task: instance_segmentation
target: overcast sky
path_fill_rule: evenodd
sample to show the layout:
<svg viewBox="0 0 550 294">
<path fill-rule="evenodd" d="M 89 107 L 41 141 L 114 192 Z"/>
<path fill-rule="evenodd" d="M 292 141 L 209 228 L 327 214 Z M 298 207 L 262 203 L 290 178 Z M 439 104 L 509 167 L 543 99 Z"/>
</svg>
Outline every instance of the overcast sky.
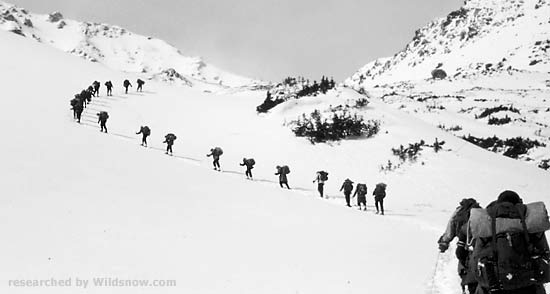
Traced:
<svg viewBox="0 0 550 294">
<path fill-rule="evenodd" d="M 315 80 L 322 75 L 334 76 L 339 81 L 353 74 L 357 69 L 373 59 L 392 55 L 403 48 L 412 39 L 414 31 L 436 17 L 441 17 L 461 7 L 463 0 L 162 0 L 5 0 L 36 13 L 62 12 L 65 17 L 83 21 L 102 22 L 119 25 L 140 34 L 154 36 L 164 40 L 177 47 L 185 54 L 202 56 L 208 62 L 229 71 L 254 78 L 277 81 L 286 76 L 302 75 Z"/>
</svg>

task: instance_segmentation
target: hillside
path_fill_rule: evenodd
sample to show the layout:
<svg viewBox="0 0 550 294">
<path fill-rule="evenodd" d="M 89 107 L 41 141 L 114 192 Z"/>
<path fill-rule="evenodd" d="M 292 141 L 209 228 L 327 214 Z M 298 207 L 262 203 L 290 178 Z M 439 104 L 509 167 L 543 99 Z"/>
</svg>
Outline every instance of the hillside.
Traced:
<svg viewBox="0 0 550 294">
<path fill-rule="evenodd" d="M 212 86 L 225 87 L 238 87 L 259 85 L 264 83 L 227 72 L 207 63 L 199 57 L 189 57 L 184 55 L 178 50 L 164 41 L 151 37 L 139 35 L 117 26 L 97 23 L 81 22 L 64 18 L 61 13 L 55 12 L 48 15 L 41 15 L 32 13 L 22 8 L 0 1 L 0 29 L 14 33 L 78 56 L 89 61 L 101 63 L 114 70 L 137 73 L 148 78 L 174 82 L 187 86 L 196 84 L 200 87 Z"/>
<path fill-rule="evenodd" d="M 550 110 L 547 100 L 550 93 L 550 20 L 550 4 L 546 1 L 504 1 L 500 0 L 484 1 L 470 0 L 461 8 L 445 17 L 437 19 L 417 31 L 412 41 L 401 51 L 390 57 L 376 60 L 366 65 L 344 82 L 344 84 L 416 117 L 450 132 L 459 137 L 468 137 L 482 147 L 498 153 L 517 158 L 544 169 L 550 169 Z M 445 72 L 446 77 L 440 76 L 433 78 L 431 73 L 436 69 Z M 520 139 L 529 143 L 516 144 Z M 524 148 L 528 148 L 517 152 L 510 150 Z"/>
<path fill-rule="evenodd" d="M 438 259 L 435 241 L 443 229 L 450 213 L 461 198 L 475 196 L 485 205 L 504 189 L 515 189 L 526 201 L 547 200 L 549 185 L 546 172 L 519 162 L 488 153 L 408 114 L 376 100 L 357 110 L 363 116 L 382 121 L 382 131 L 373 138 L 314 145 L 293 135 L 288 124 L 304 112 L 352 103 L 363 96 L 343 87 L 322 95 L 287 101 L 267 115 L 257 115 L 254 108 L 263 97 L 264 92 L 240 92 L 214 95 L 186 87 L 167 87 L 165 83 L 150 81 L 142 93 L 122 94 L 118 88 L 114 96 L 94 98 L 80 125 L 73 121 L 68 102 L 72 95 L 95 79 L 120 81 L 130 74 L 117 72 L 98 64 L 90 63 L 19 36 L 1 32 L 0 78 L 6 84 L 0 106 L 9 110 L 0 119 L 8 127 L 3 134 L 8 143 L 0 145 L 1 176 L 4 180 L 0 215 L 10 220 L 0 226 L 6 240 L 0 247 L 0 275 L 6 279 L 37 279 L 55 277 L 116 277 L 124 279 L 177 279 L 177 288 L 141 288 L 142 293 L 213 293 L 329 293 L 344 292 L 425 293 L 431 289 L 443 293 L 459 293 L 452 250 Z M 374 215 L 371 197 L 367 213 L 345 208 L 339 189 L 344 178 L 367 183 L 370 192 L 376 182 L 384 181 L 389 185 L 385 216 Z M 382 173 L 379 167 L 389 160 L 399 162 L 390 149 L 422 140 L 432 142 L 436 137 L 446 142 L 444 151 L 436 153 L 426 146 L 416 162 L 408 162 L 392 172 Z M 329 199 L 319 199 L 312 182 L 315 172 L 321 168 L 330 172 L 326 190 Z M 222 173 L 212 171 L 210 161 L 205 155 L 212 146 L 223 146 Z M 290 191 L 278 188 L 274 165 L 290 165 Z M 238 164 L 244 157 L 255 157 L 254 181 L 246 181 Z M 163 155 L 163 135 L 169 132 L 177 134 L 174 157 Z M 96 111 L 109 110 L 109 134 L 98 133 Z M 145 123 L 151 127 L 150 148 L 140 147 L 136 131 Z M 74 293 L 72 288 L 39 288 L 40 293 Z M 50 87 L 60 79 L 67 80 L 63 87 Z M 123 288 L 116 293 L 135 293 L 135 289 Z M 33 80 L 33 87 L 25 87 L 24 82 Z M 399 279 L 401 286 L 387 288 Z M 5 281 L 0 287 L 10 292 Z"/>
</svg>

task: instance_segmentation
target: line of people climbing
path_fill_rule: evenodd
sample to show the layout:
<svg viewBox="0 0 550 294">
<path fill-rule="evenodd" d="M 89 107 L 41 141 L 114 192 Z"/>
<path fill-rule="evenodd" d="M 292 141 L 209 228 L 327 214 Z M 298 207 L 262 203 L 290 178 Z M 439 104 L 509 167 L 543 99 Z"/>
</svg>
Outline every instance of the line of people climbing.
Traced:
<svg viewBox="0 0 550 294">
<path fill-rule="evenodd" d="M 92 97 L 100 97 L 100 89 L 101 83 L 96 80 L 91 85 L 84 89 L 79 93 L 75 94 L 73 99 L 70 100 L 71 109 L 73 110 L 73 118 L 79 123 L 81 123 L 82 114 L 87 105 L 92 102 Z M 98 119 L 98 123 L 100 126 L 100 131 L 107 133 L 107 125 L 106 125 L 109 115 L 106 111 L 101 111 L 97 113 Z M 112 96 L 113 83 L 109 80 L 104 83 L 106 90 L 106 96 Z M 145 81 L 138 78 L 136 82 L 138 86 L 137 89 L 138 92 L 142 92 Z M 123 85 L 126 95 L 128 92 L 128 88 L 132 86 L 129 80 L 123 80 Z"/>
<path fill-rule="evenodd" d="M 100 83 L 95 80 L 90 86 L 79 93 L 71 100 L 71 104 L 75 119 L 80 123 L 82 113 L 87 104 L 92 103 L 92 97 L 99 97 Z M 373 193 L 375 200 L 376 213 L 384 214 L 383 200 L 386 195 L 386 184 L 380 183 L 376 185 Z M 357 197 L 357 204 L 360 210 L 367 210 L 366 201 L 367 188 L 366 184 L 358 183 L 352 198 Z M 279 184 L 281 188 L 291 189 L 288 182 L 288 174 L 290 174 L 290 169 L 288 165 L 277 165 L 275 175 L 277 175 L 279 180 Z M 219 147 L 213 147 L 206 156 L 213 159 L 212 163 L 214 170 L 221 171 L 220 158 L 223 154 L 223 149 Z M 324 186 L 328 178 L 328 172 L 324 171 L 318 171 L 313 182 L 317 182 L 318 191 L 322 199 L 324 196 Z M 351 207 L 351 195 L 354 183 L 347 178 L 342 185 L 340 191 L 344 192 L 347 207 Z M 253 180 L 252 170 L 256 163 L 255 159 L 245 157 L 239 165 L 246 167 L 245 174 L 247 179 Z M 173 155 L 173 146 L 177 137 L 174 133 L 169 133 L 165 135 L 163 143 L 166 144 L 166 149 L 165 154 L 169 155 Z M 151 127 L 142 125 L 136 135 L 141 135 L 141 146 L 148 147 L 147 139 L 151 134 Z M 110 115 L 105 111 L 101 111 L 97 113 L 100 131 L 107 133 L 107 121 Z M 107 96 L 112 96 L 113 83 L 110 81 L 105 82 Z M 124 93 L 128 93 L 128 88 L 132 86 L 129 80 L 123 80 Z M 137 79 L 137 91 L 143 91 L 143 86 L 145 83 L 142 79 Z"/>
</svg>

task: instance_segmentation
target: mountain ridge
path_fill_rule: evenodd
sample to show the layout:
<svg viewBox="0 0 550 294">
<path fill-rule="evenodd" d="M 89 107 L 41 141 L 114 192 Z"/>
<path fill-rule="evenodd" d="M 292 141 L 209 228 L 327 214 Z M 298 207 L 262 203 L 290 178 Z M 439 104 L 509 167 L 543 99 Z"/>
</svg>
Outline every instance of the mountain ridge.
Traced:
<svg viewBox="0 0 550 294">
<path fill-rule="evenodd" d="M 179 84 L 188 86 L 198 83 L 219 86 L 223 88 L 233 88 L 262 85 L 263 82 L 227 72 L 205 62 L 202 58 L 185 56 L 182 52 L 165 41 L 156 38 L 139 35 L 119 26 L 101 23 L 83 22 L 67 19 L 59 12 L 54 12 L 47 15 L 35 14 L 15 5 L 0 1 L 0 28 L 54 47 L 92 62 L 99 62 L 113 69 L 126 72 L 139 73 L 161 80 L 167 80 L 171 77 L 161 77 L 167 73 L 177 72 L 182 78 Z"/>
</svg>

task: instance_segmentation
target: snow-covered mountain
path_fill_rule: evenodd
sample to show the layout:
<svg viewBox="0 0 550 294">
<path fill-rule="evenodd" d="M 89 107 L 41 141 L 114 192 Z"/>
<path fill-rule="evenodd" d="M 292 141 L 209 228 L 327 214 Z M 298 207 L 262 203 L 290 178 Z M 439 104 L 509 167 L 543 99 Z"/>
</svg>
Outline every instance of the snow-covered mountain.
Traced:
<svg viewBox="0 0 550 294">
<path fill-rule="evenodd" d="M 240 87 L 261 84 L 261 82 L 224 71 L 212 65 L 208 64 L 198 57 L 189 57 L 182 54 L 179 50 L 162 40 L 133 33 L 121 27 L 106 24 L 83 22 L 65 19 L 61 13 L 55 12 L 48 15 L 33 14 L 22 8 L 0 1 L 0 28 L 40 42 L 81 57 L 89 61 L 101 63 L 115 70 L 138 73 L 153 79 L 174 82 L 185 85 L 191 85 L 198 83 L 216 85 L 224 87 Z"/>
<path fill-rule="evenodd" d="M 463 7 L 442 18 L 438 18 L 415 32 L 413 39 L 403 50 L 388 58 L 382 58 L 367 64 L 345 82 L 345 84 L 364 87 L 406 81 L 430 79 L 432 70 L 440 67 L 453 79 L 472 79 L 479 76 L 496 75 L 503 73 L 513 74 L 519 72 L 550 72 L 550 66 L 550 3 L 546 0 L 468 0 Z"/>
<path fill-rule="evenodd" d="M 401 51 L 389 58 L 382 58 L 369 63 L 343 83 L 348 86 L 383 101 L 460 137 L 475 137 L 470 139 L 485 148 L 498 153 L 509 154 L 520 136 L 531 146 L 527 152 L 517 157 L 545 169 L 549 169 L 550 155 L 550 71 L 550 2 L 543 0 L 469 0 L 459 9 L 442 18 L 438 18 L 416 32 L 412 41 Z M 509 146 L 502 146 L 505 140 Z"/>
</svg>

